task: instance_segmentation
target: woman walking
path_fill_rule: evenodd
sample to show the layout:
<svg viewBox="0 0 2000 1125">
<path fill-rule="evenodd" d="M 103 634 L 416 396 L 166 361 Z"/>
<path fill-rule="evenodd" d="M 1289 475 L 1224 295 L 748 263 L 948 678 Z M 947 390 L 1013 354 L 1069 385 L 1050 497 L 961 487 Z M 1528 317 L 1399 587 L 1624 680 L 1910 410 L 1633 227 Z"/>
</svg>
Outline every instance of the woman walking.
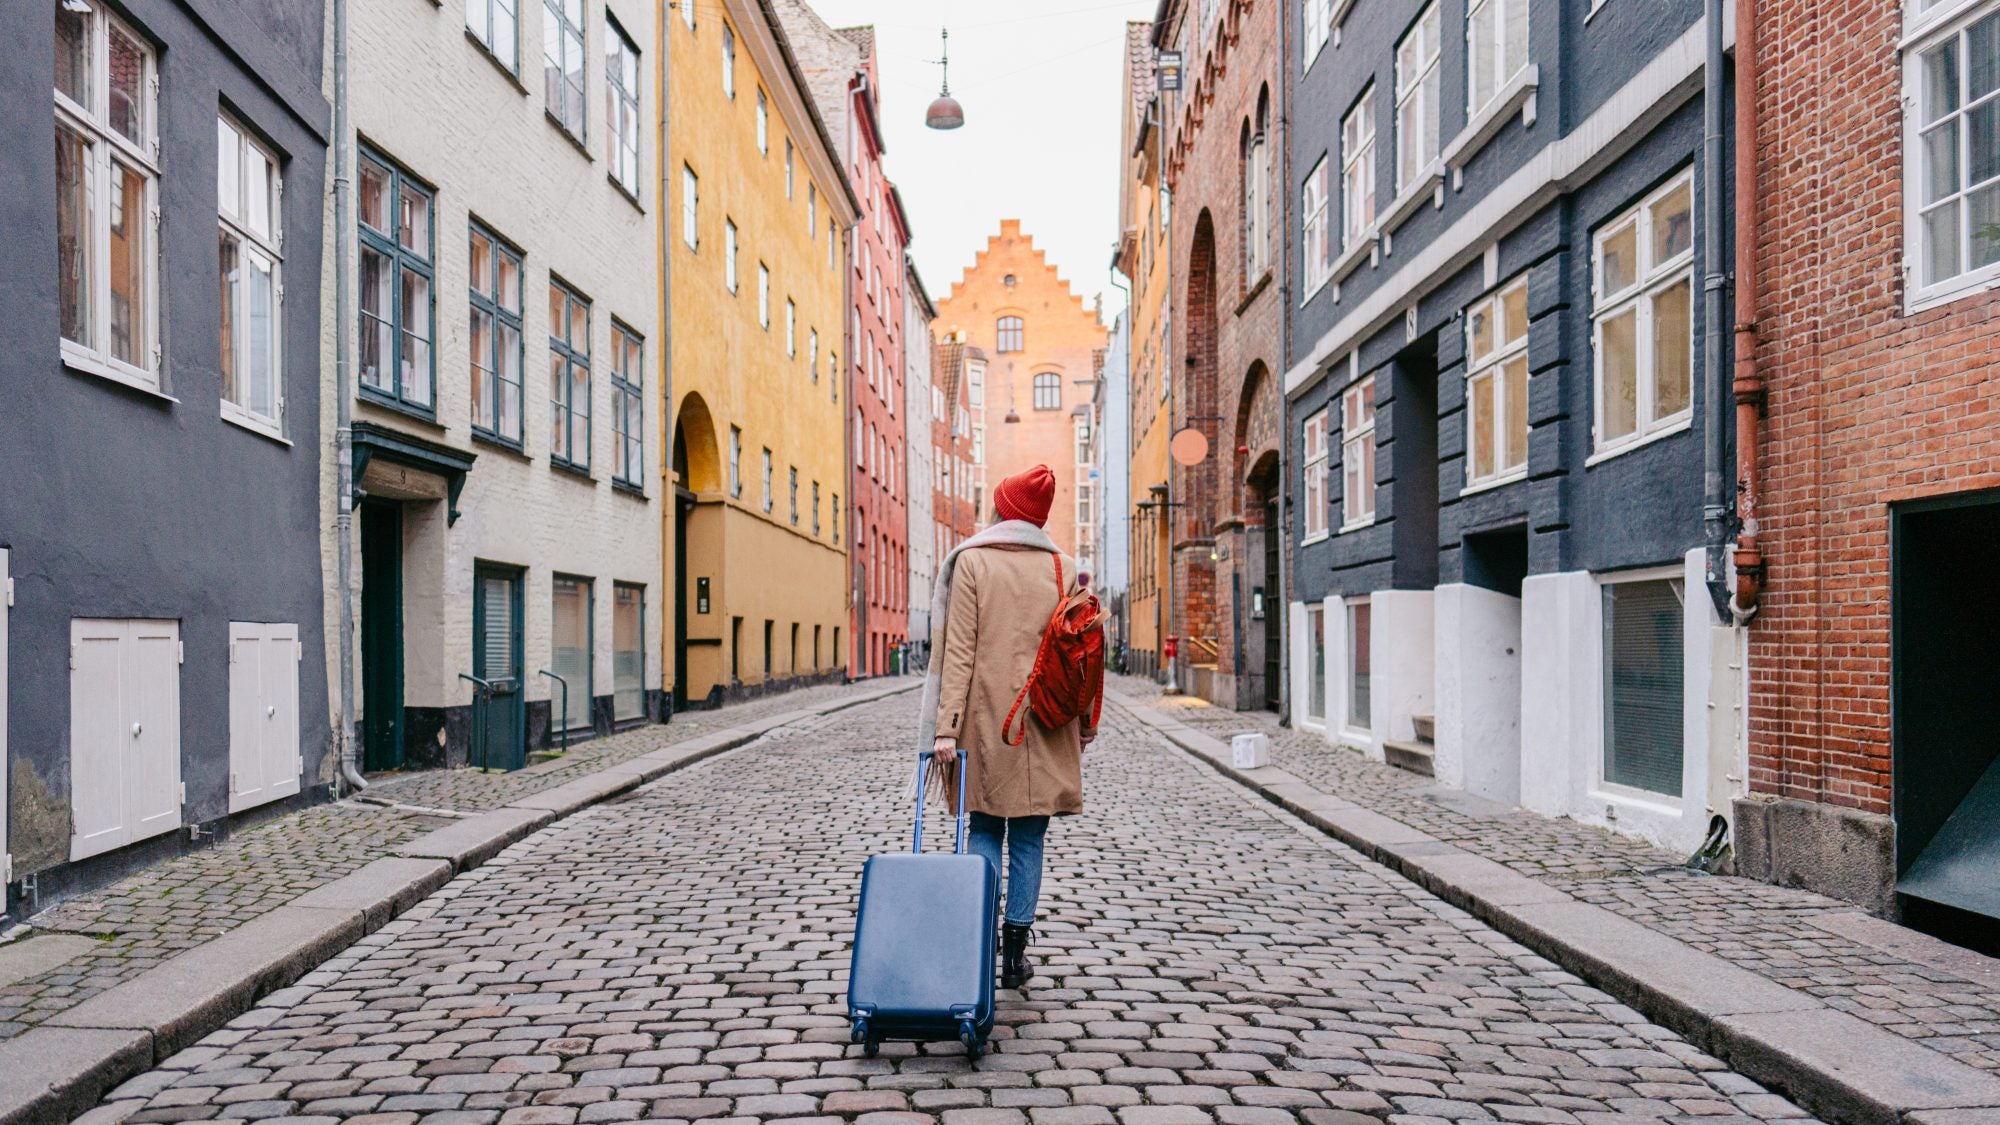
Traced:
<svg viewBox="0 0 2000 1125">
<path fill-rule="evenodd" d="M 1096 735 L 1094 710 L 1054 728 L 1044 725 L 1023 697 L 1047 625 L 1061 602 L 1082 592 L 1086 580 L 1043 530 L 1054 498 L 1055 477 L 1043 464 L 1000 481 L 992 495 L 999 520 L 952 551 L 941 564 L 933 606 L 933 655 L 927 675 L 921 721 L 952 794 L 956 779 L 949 776 L 964 749 L 971 848 L 1004 874 L 1001 986 L 1019 989 L 1031 975 L 1027 954 L 1040 891 L 1044 841 L 1051 817 L 1082 812 L 1081 752 Z M 1101 666 L 1092 687 L 1101 692 Z"/>
</svg>

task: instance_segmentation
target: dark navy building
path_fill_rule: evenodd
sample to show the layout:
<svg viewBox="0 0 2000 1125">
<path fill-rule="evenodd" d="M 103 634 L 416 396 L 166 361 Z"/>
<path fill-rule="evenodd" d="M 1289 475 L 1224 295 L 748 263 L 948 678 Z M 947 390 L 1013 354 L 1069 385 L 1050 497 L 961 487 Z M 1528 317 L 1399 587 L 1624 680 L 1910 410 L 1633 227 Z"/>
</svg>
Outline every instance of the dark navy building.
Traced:
<svg viewBox="0 0 2000 1125">
<path fill-rule="evenodd" d="M 0 226 L 10 242 L 0 273 L 0 566 L 7 594 L 0 612 L 0 813 L 10 909 L 33 905 L 189 844 L 246 818 L 323 794 L 330 737 L 319 516 L 322 220 L 330 108 L 322 92 L 323 7 L 315 0 L 56 0 L 0 4 L 0 40 L 15 44 L 0 83 Z"/>
<path fill-rule="evenodd" d="M 1493 799 L 1615 827 L 1675 847 L 1696 847 L 1739 783 L 1741 630 L 1723 622 L 1704 584 L 1704 383 L 1728 373 L 1703 366 L 1705 275 L 1729 248 L 1705 242 L 1703 173 L 1703 95 L 1709 48 L 1701 0 L 1304 0 L 1289 52 L 1289 254 L 1294 293 L 1285 381 L 1292 496 L 1292 716 L 1342 742 Z"/>
</svg>

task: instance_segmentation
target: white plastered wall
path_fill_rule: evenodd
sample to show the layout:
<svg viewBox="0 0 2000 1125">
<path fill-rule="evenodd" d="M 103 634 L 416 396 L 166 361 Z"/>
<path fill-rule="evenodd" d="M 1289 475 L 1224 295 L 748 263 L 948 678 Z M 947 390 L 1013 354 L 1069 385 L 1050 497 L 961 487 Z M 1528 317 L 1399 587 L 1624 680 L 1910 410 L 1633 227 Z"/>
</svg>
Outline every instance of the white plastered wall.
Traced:
<svg viewBox="0 0 2000 1125">
<path fill-rule="evenodd" d="M 1483 587 L 1450 583 L 1435 590 L 1436 726 L 1434 769 L 1440 782 L 1487 798 L 1512 804 L 1522 801 L 1521 719 L 1524 707 L 1522 672 L 1522 600 Z"/>
<path fill-rule="evenodd" d="M 1381 590 L 1371 594 L 1371 727 L 1377 747 L 1385 739 L 1410 742 L 1415 739 L 1414 716 L 1433 714 L 1435 694 L 1434 599 L 1432 590 Z"/>
</svg>

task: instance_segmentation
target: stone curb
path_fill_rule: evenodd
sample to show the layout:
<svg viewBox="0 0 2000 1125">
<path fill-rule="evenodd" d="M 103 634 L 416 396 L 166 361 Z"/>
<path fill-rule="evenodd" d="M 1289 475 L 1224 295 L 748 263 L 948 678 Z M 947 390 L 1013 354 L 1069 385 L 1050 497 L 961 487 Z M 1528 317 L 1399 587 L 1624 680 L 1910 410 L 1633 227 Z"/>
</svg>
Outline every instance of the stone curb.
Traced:
<svg viewBox="0 0 2000 1125">
<path fill-rule="evenodd" d="M 1541 882 L 1316 788 L 1278 768 L 1239 769 L 1226 742 L 1181 723 L 1149 704 L 1123 700 L 1126 709 L 1165 739 L 1223 775 L 1598 987 L 1749 1077 L 1835 1125 L 1959 1125 L 2000 1121 L 2000 1078 L 1826 1005 L 1819 1000 Z"/>
<path fill-rule="evenodd" d="M 89 1109 L 115 1087 L 194 1043 L 418 903 L 456 875 L 480 866 L 507 848 L 559 819 L 710 757 L 745 745 L 782 725 L 871 703 L 918 688 L 922 681 L 898 679 L 893 686 L 820 707 L 787 711 L 671 745 L 420 836 L 378 860 L 193 948 L 0 1044 L 0 1124 L 65 1122 Z"/>
</svg>

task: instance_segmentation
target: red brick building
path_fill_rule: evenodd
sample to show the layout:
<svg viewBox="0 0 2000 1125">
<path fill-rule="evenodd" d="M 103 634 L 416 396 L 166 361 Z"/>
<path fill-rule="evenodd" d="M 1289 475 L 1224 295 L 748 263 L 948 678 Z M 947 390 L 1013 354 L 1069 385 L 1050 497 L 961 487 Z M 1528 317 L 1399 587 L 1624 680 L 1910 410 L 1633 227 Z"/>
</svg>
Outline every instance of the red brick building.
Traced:
<svg viewBox="0 0 2000 1125">
<path fill-rule="evenodd" d="M 1756 543 L 1768 572 L 1750 635 L 1749 800 L 1737 806 L 1738 862 L 1746 873 L 1835 893 L 1941 931 L 1993 930 L 2000 899 L 1992 873 L 2000 862 L 2000 592 L 1991 574 L 2000 557 L 2000 237 L 1995 221 L 1992 142 L 1978 127 L 1999 56 L 2000 3 L 1906 4 L 1885 0 L 1839 5 L 1787 0 L 1756 5 L 1755 227 L 1738 232 L 1754 246 L 1755 370 L 1768 395 L 1756 449 Z"/>
<path fill-rule="evenodd" d="M 969 348 L 961 337 L 948 337 L 935 343 L 932 373 L 935 404 L 930 434 L 937 472 L 934 484 L 932 513 L 936 555 L 940 564 L 947 553 L 975 532 L 977 515 L 973 479 L 973 419 L 967 377 L 967 358 L 985 361 L 976 348 Z"/>
<path fill-rule="evenodd" d="M 1283 680 L 1278 531 L 1282 290 L 1282 164 L 1275 133 L 1281 88 L 1279 26 L 1283 6 L 1272 0 L 1163 0 L 1154 20 L 1153 46 L 1182 54 L 1182 89 L 1160 93 L 1166 131 L 1164 169 L 1172 203 L 1171 265 L 1172 430 L 1198 429 L 1206 441 L 1206 457 L 1190 466 L 1175 462 L 1170 479 L 1173 617 L 1183 625 L 1178 675 L 1182 688 L 1233 708 L 1278 708 Z"/>
</svg>

